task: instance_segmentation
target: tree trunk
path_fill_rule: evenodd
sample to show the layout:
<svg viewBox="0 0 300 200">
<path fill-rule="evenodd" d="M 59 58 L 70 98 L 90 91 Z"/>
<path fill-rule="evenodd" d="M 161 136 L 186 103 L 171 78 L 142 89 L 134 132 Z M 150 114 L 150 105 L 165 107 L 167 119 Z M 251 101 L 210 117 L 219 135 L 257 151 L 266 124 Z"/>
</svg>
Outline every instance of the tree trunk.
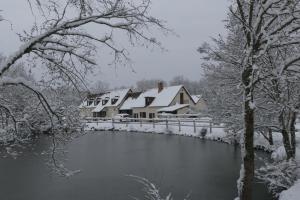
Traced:
<svg viewBox="0 0 300 200">
<path fill-rule="evenodd" d="M 269 134 L 268 138 L 270 138 L 268 140 L 270 145 L 274 145 L 273 137 L 272 133 L 272 129 L 270 128 L 268 128 L 268 136 Z"/>
<path fill-rule="evenodd" d="M 288 161 L 290 158 L 294 158 L 293 157 L 292 149 L 290 141 L 289 133 L 286 129 L 282 129 L 281 133 L 282 133 L 283 140 L 283 144 L 286 152 L 287 158 Z"/>
<path fill-rule="evenodd" d="M 8 127 L 9 121 L 9 117 L 7 113 L 5 115 L 5 121 L 6 127 Z"/>
<path fill-rule="evenodd" d="M 283 113 L 281 114 L 279 119 L 281 124 L 282 124 L 282 131 L 281 131 L 283 139 L 283 143 L 286 153 L 287 157 L 287 161 L 288 160 L 292 158 L 295 158 L 296 149 L 295 132 L 295 124 L 296 118 L 297 116 L 295 112 L 291 111 L 289 111 L 287 115 L 286 113 L 286 118 L 289 118 L 287 119 L 286 120 Z M 285 120 L 290 122 L 286 125 L 285 124 Z"/>
<path fill-rule="evenodd" d="M 295 133 L 296 131 L 295 124 L 296 122 L 297 114 L 296 112 L 292 112 L 291 114 L 291 118 L 289 126 L 289 130 L 291 139 L 291 149 L 292 157 L 295 158 L 296 150 L 296 137 L 295 139 L 296 135 Z"/>
<path fill-rule="evenodd" d="M 2 127 L 4 130 L 4 121 L 3 112 L 1 111 L 0 110 L 1 114 L 1 121 Z"/>
<path fill-rule="evenodd" d="M 251 106 L 253 100 L 252 87 L 250 82 L 250 78 L 252 74 L 252 69 L 253 71 L 251 64 L 245 70 L 243 74 L 243 82 L 245 87 L 244 94 L 244 140 L 242 146 L 242 159 L 243 163 L 241 171 L 240 183 L 239 192 L 239 196 L 240 200 L 252 200 L 252 184 L 254 176 L 254 146 L 253 142 L 254 134 L 254 109 L 252 104 Z"/>
</svg>

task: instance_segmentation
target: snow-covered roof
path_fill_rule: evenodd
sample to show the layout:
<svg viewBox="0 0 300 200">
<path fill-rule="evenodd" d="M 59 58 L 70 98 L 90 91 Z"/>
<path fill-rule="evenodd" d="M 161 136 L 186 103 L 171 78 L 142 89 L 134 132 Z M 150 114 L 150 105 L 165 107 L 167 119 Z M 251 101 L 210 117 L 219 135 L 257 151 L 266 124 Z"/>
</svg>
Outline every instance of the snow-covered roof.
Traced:
<svg viewBox="0 0 300 200">
<path fill-rule="evenodd" d="M 102 95 L 106 93 L 99 93 L 97 94 L 88 94 L 86 97 L 79 106 L 79 108 L 94 108 L 98 105 L 95 104 L 95 100 L 101 98 Z M 88 101 L 92 101 L 93 102 L 89 105 L 87 105 L 88 103 Z"/>
<path fill-rule="evenodd" d="M 131 103 L 131 107 L 145 107 L 146 105 L 145 98 L 148 97 L 152 97 L 154 98 L 153 102 L 148 106 L 151 107 L 160 107 L 169 106 L 172 101 L 175 97 L 179 91 L 183 86 L 181 85 L 176 86 L 164 87 L 162 91 L 160 92 L 159 93 L 157 87 L 146 91 L 142 93 L 141 94 L 137 99 L 132 102 Z"/>
<path fill-rule="evenodd" d="M 92 99 L 85 99 L 79 106 L 79 108 L 95 108 L 96 106 L 94 103 L 94 101 L 92 104 L 88 105 L 87 104 L 88 101 Z"/>
<path fill-rule="evenodd" d="M 158 92 L 158 89 L 154 88 L 155 89 L 151 89 L 141 93 L 139 97 L 137 98 L 132 102 L 131 103 L 131 108 L 136 107 L 143 107 L 147 106 L 145 104 L 145 97 L 153 97 L 155 98 Z"/>
<path fill-rule="evenodd" d="M 177 85 L 179 86 L 175 86 L 165 87 L 159 94 L 158 92 L 154 100 L 149 106 L 150 107 L 168 106 L 169 106 L 172 101 L 175 97 L 179 91 L 183 86 L 181 85 Z"/>
<path fill-rule="evenodd" d="M 191 95 L 192 99 L 193 99 L 194 103 L 196 103 L 201 99 L 202 95 Z"/>
<path fill-rule="evenodd" d="M 163 108 L 157 110 L 157 112 L 172 112 L 188 106 L 190 105 L 188 104 L 176 104 L 171 106 Z"/>
<path fill-rule="evenodd" d="M 120 110 L 128 110 L 132 109 L 133 105 L 135 104 L 136 98 L 134 98 L 130 97 L 126 99 L 123 104 L 120 108 Z"/>
<path fill-rule="evenodd" d="M 130 89 L 121 89 L 123 90 L 119 90 L 111 91 L 99 97 L 102 99 L 107 100 L 109 101 L 104 105 L 103 105 L 101 101 L 92 112 L 99 112 L 105 108 L 105 107 L 118 106 L 119 106 L 126 96 Z M 113 104 L 112 105 L 111 99 L 115 99 L 114 98 L 118 100 Z"/>
</svg>

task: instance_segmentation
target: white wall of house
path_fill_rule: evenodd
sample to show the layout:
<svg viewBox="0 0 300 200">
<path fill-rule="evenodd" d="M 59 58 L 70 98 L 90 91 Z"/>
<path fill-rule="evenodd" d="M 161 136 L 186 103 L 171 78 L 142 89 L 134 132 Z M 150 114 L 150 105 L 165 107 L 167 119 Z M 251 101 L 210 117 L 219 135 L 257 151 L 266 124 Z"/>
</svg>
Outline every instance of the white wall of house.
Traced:
<svg viewBox="0 0 300 200">
<path fill-rule="evenodd" d="M 94 107 L 82 107 L 81 109 L 80 107 L 80 112 L 79 113 L 81 118 L 89 117 L 93 117 L 92 109 L 93 111 Z"/>
<path fill-rule="evenodd" d="M 149 114 L 152 113 L 156 114 L 155 115 L 156 118 L 157 116 L 157 110 L 163 107 L 145 107 L 143 108 L 133 108 L 133 117 L 134 115 L 134 114 L 138 114 L 138 118 L 140 118 L 140 114 L 141 112 L 145 112 L 146 114 L 146 118 L 149 118 Z"/>
<path fill-rule="evenodd" d="M 177 114 L 186 114 L 189 110 L 189 106 L 187 106 L 182 108 L 181 108 L 177 110 Z"/>
<path fill-rule="evenodd" d="M 180 104 L 180 94 L 183 93 L 183 104 L 191 104 L 189 105 L 193 104 L 193 101 L 190 96 L 183 87 L 182 87 L 177 94 L 173 100 L 170 105 Z"/>
<path fill-rule="evenodd" d="M 192 105 L 191 108 L 192 110 L 200 112 L 206 110 L 207 110 L 207 106 L 206 102 L 202 99 L 200 99 L 197 103 Z"/>
<path fill-rule="evenodd" d="M 106 117 L 113 117 L 119 113 L 119 111 L 117 107 L 106 107 Z"/>
</svg>

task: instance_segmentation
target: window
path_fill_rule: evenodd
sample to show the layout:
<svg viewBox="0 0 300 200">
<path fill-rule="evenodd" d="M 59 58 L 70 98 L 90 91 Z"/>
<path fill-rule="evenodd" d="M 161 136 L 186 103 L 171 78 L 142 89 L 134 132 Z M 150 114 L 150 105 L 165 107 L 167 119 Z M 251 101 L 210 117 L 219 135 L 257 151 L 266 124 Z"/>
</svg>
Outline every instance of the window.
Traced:
<svg viewBox="0 0 300 200">
<path fill-rule="evenodd" d="M 106 100 L 102 100 L 102 105 L 104 105 L 109 101 L 105 99 Z"/>
<path fill-rule="evenodd" d="M 87 102 L 87 106 L 89 106 L 93 104 L 94 100 L 93 99 L 89 99 Z"/>
<path fill-rule="evenodd" d="M 97 98 L 95 102 L 95 106 L 96 106 L 101 102 L 101 98 Z"/>
<path fill-rule="evenodd" d="M 93 116 L 94 118 L 98 118 L 105 117 L 106 116 L 106 112 L 104 111 L 100 111 L 102 112 L 93 112 Z"/>
<path fill-rule="evenodd" d="M 180 93 L 180 104 L 183 104 L 184 102 L 184 93 Z"/>
<path fill-rule="evenodd" d="M 145 97 L 145 105 L 147 106 L 151 104 L 153 102 L 154 98 L 155 97 Z"/>
<path fill-rule="evenodd" d="M 119 100 L 116 98 L 112 98 L 111 100 L 111 104 L 113 105 Z"/>
<path fill-rule="evenodd" d="M 106 117 L 106 112 L 105 111 L 101 111 L 100 113 L 99 111 L 98 117 Z"/>
<path fill-rule="evenodd" d="M 155 118 L 155 113 L 149 113 L 149 117 L 150 119 Z"/>
<path fill-rule="evenodd" d="M 138 118 L 138 113 L 134 113 L 133 117 L 136 118 Z"/>
<path fill-rule="evenodd" d="M 146 118 L 146 112 L 140 112 L 140 118 Z"/>
</svg>

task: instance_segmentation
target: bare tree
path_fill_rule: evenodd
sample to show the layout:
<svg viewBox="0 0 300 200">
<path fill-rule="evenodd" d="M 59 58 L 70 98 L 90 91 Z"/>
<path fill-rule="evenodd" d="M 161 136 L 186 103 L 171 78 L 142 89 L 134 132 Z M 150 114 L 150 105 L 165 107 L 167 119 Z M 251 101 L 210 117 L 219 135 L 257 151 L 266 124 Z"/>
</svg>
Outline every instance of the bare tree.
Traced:
<svg viewBox="0 0 300 200">
<path fill-rule="evenodd" d="M 159 79 L 142 79 L 144 80 L 137 81 L 136 84 L 136 90 L 139 91 L 144 91 L 148 89 L 156 88 L 158 83 L 161 82 L 163 82 L 164 86 L 167 86 L 167 83 Z"/>
<path fill-rule="evenodd" d="M 103 93 L 108 91 L 109 89 L 109 84 L 106 82 L 99 80 L 92 86 L 91 92 L 94 93 Z"/>
<path fill-rule="evenodd" d="M 85 87 L 85 75 L 93 68 L 97 66 L 94 58 L 97 52 L 97 46 L 101 45 L 109 49 L 113 54 L 113 62 L 116 64 L 129 61 L 127 49 L 121 47 L 115 42 L 114 33 L 119 31 L 127 36 L 131 44 L 136 44 L 147 43 L 159 46 L 161 45 L 156 39 L 152 37 L 149 30 L 157 28 L 163 31 L 168 31 L 160 20 L 153 17 L 148 13 L 151 4 L 150 0 L 139 0 L 137 1 L 125 0 L 45 0 L 27 0 L 33 14 L 39 16 L 41 20 L 33 24 L 31 31 L 19 35 L 22 44 L 18 50 L 6 58 L 0 65 L 0 82 L 2 87 L 21 87 L 26 89 L 36 96 L 48 115 L 51 122 L 55 123 L 53 120 L 59 121 L 63 119 L 61 113 L 51 107 L 43 93 L 46 87 L 56 87 L 64 84 L 75 87 L 78 90 Z M 44 86 L 38 87 L 21 78 L 8 78 L 6 75 L 22 61 L 27 61 L 31 67 L 35 66 L 46 74 L 40 82 Z M 94 35 L 88 32 L 85 25 L 93 25 L 101 27 L 105 31 L 101 34 Z M 2 101 L 1 107 L 9 109 Z M 11 117 L 18 118 L 11 111 Z"/>
<path fill-rule="evenodd" d="M 242 81 L 244 89 L 244 126 L 245 124 L 244 137 L 242 151 L 243 161 L 239 183 L 239 198 L 243 200 L 252 199 L 252 184 L 254 173 L 254 151 L 253 146 L 254 124 L 254 111 L 255 109 L 254 96 L 253 92 L 256 84 L 263 78 L 260 73 L 264 71 L 261 64 L 266 51 L 275 46 L 284 46 L 286 40 L 296 42 L 292 36 L 297 33 L 299 27 L 298 25 L 299 1 L 293 1 L 285 0 L 281 1 L 255 0 L 248 1 L 236 0 L 236 9 L 232 8 L 231 11 L 232 15 L 238 20 L 244 34 L 245 42 L 245 52 L 243 59 Z M 287 64 L 296 62 L 300 58 L 298 54 L 297 56 L 287 62 Z M 288 68 L 286 64 L 281 67 L 279 73 Z"/>
<path fill-rule="evenodd" d="M 202 88 L 203 86 L 203 84 L 200 79 L 200 81 L 192 81 L 182 76 L 175 76 L 174 78 L 170 80 L 169 84 L 170 86 L 175 85 L 184 85 L 188 90 L 191 94 L 195 94 L 195 95 L 204 93 L 203 92 Z"/>
<path fill-rule="evenodd" d="M 254 152 L 253 141 L 255 125 L 254 117 L 256 108 L 255 95 L 255 89 L 260 82 L 269 78 L 272 73 L 281 78 L 284 76 L 284 72 L 296 66 L 300 59 L 299 54 L 294 55 L 287 59 L 283 59 L 281 63 L 277 67 L 275 71 L 265 64 L 268 51 L 290 45 L 299 45 L 298 30 L 299 32 L 299 0 L 292 1 L 288 0 L 275 1 L 271 0 L 235 0 L 230 10 L 231 15 L 234 23 L 229 24 L 229 30 L 233 31 L 237 30 L 241 33 L 239 38 L 242 48 L 237 45 L 232 51 L 224 51 L 224 44 L 218 40 L 216 42 L 221 52 L 216 52 L 211 48 L 209 52 L 213 54 L 216 61 L 220 61 L 231 65 L 240 66 L 241 80 L 240 86 L 243 92 L 243 109 L 244 133 L 242 137 L 242 166 L 238 183 L 239 199 L 244 200 L 248 200 L 252 199 L 252 183 L 254 175 Z M 233 54 L 227 52 L 234 52 L 234 49 L 242 50 L 238 57 Z"/>
</svg>

